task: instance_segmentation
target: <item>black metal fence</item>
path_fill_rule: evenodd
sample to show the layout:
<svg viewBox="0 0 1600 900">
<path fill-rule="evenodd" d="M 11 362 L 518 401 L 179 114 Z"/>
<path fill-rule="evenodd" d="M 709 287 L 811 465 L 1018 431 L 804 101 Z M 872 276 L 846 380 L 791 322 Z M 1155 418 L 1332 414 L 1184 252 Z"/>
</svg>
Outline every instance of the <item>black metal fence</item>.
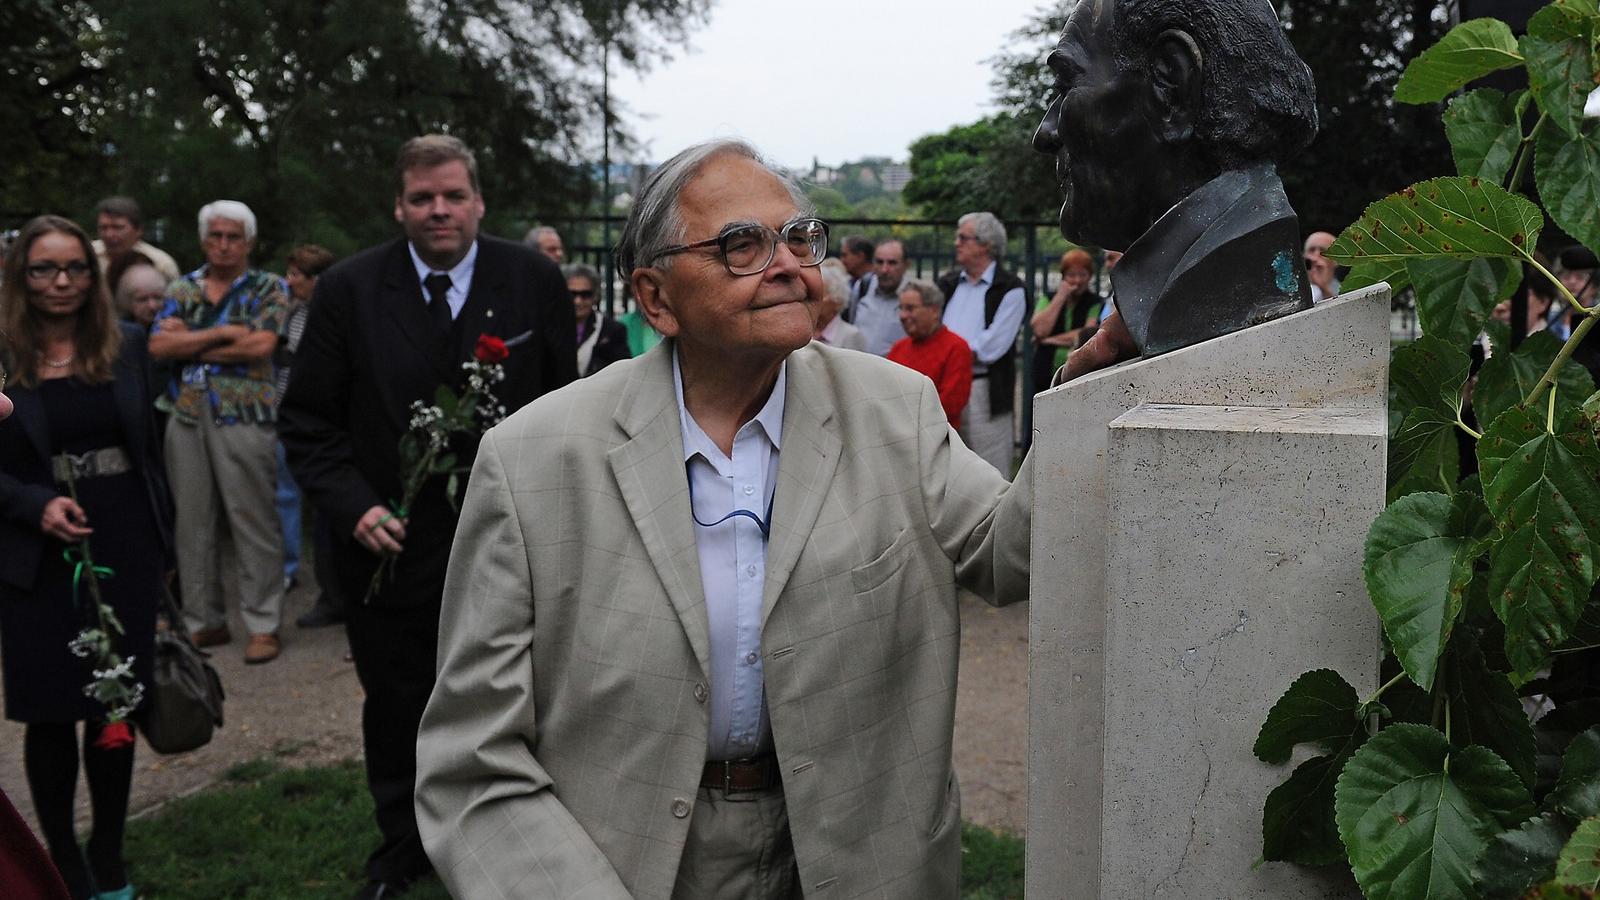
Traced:
<svg viewBox="0 0 1600 900">
<path fill-rule="evenodd" d="M 1028 322 L 1037 299 L 1051 296 L 1059 279 L 1059 255 L 1070 246 L 1060 237 L 1057 222 L 1007 222 L 1007 248 L 1000 260 L 1001 267 L 1014 272 L 1023 280 L 1027 294 L 1023 321 L 1017 340 L 1019 359 L 1019 400 L 1032 397 L 1041 386 L 1033 384 L 1033 358 L 1036 347 Z M 846 235 L 861 234 L 876 242 L 894 237 L 905 246 L 908 276 L 932 279 L 954 267 L 955 220 L 903 219 L 828 219 L 835 246 Z M 551 219 L 534 217 L 562 234 L 568 261 L 589 264 L 602 274 L 602 307 L 608 316 L 634 310 L 626 281 L 613 270 L 612 245 L 624 222 L 620 217 Z M 1020 402 L 1020 445 L 1025 449 L 1031 442 L 1032 402 Z M 1092 288 L 1103 295 L 1110 289 L 1097 259 Z"/>
</svg>

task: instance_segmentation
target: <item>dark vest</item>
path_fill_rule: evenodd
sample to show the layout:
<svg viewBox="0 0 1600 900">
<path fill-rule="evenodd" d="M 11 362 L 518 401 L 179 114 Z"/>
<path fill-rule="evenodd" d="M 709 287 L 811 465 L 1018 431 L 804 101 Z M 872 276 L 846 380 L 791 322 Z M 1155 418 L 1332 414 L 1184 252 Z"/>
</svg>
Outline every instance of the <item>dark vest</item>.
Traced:
<svg viewBox="0 0 1600 900">
<path fill-rule="evenodd" d="M 988 366 L 987 382 L 990 395 L 990 415 L 1012 412 L 1014 406 L 1013 399 L 1015 383 L 1015 352 L 1013 335 L 1013 348 Z M 986 327 L 992 324 L 1003 299 L 1011 290 L 1024 288 L 1022 280 L 1012 273 L 997 265 L 992 283 L 985 295 L 984 322 Z M 947 303 L 960 283 L 962 274 L 960 270 L 953 270 L 941 276 L 937 281 L 937 285 L 945 295 Z"/>
</svg>

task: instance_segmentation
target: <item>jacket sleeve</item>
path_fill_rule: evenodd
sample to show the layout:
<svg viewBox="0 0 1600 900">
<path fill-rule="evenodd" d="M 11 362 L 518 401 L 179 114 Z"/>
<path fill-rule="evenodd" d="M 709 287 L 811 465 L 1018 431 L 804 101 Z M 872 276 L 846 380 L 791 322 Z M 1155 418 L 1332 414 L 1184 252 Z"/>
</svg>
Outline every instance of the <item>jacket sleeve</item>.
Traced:
<svg viewBox="0 0 1600 900">
<path fill-rule="evenodd" d="M 552 897 L 625 900 L 629 895 L 617 873 L 584 829 L 553 792 L 551 778 L 532 753 L 537 743 L 534 679 L 538 677 L 531 651 L 534 611 L 529 555 L 493 430 L 484 438 L 474 466 L 455 539 L 443 596 L 436 684 L 418 731 L 416 813 L 419 830 L 430 859 L 453 897 Z"/>
<path fill-rule="evenodd" d="M 318 281 L 289 384 L 278 411 L 278 429 L 294 479 L 318 509 L 328 515 L 335 535 L 344 536 L 353 533 L 360 516 L 383 500 L 356 468 L 350 430 L 350 394 L 354 373 L 351 360 L 356 350 L 353 330 L 354 298 L 346 275 L 336 269 L 324 274 Z"/>
<path fill-rule="evenodd" d="M 1032 481 L 1031 452 L 1025 457 L 1014 481 L 1008 484 L 1003 476 L 962 442 L 955 429 L 950 428 L 932 381 L 924 378 L 918 413 L 918 449 L 925 510 L 931 528 L 945 554 L 955 563 L 956 581 L 991 604 L 1000 605 L 1029 599 Z"/>
</svg>

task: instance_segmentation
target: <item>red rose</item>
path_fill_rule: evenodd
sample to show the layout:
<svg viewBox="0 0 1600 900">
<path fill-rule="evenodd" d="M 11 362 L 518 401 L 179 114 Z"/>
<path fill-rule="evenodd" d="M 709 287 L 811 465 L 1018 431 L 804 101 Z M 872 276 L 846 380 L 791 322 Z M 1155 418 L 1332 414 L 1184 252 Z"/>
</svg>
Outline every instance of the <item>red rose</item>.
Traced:
<svg viewBox="0 0 1600 900">
<path fill-rule="evenodd" d="M 497 364 L 502 362 L 508 357 L 509 352 L 504 341 L 498 337 L 486 334 L 481 334 L 477 339 L 474 351 L 474 358 L 481 363 L 490 364 Z"/>
<path fill-rule="evenodd" d="M 127 723 L 123 721 L 117 721 L 104 726 L 93 744 L 98 749 L 113 750 L 132 745 L 134 741 L 134 737 Z"/>
</svg>

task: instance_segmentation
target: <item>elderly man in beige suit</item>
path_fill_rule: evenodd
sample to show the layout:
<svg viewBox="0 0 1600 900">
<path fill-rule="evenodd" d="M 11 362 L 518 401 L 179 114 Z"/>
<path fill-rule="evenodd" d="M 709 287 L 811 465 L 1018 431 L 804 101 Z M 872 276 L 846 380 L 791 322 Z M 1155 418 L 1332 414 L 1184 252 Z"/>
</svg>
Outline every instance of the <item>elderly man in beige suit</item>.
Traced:
<svg viewBox="0 0 1600 900">
<path fill-rule="evenodd" d="M 882 359 L 811 343 L 828 233 L 800 192 L 742 143 L 721 140 L 688 149 L 654 171 L 635 204 L 617 251 L 645 316 L 666 339 L 650 352 L 537 400 L 487 434 L 474 466 L 445 587 L 437 683 L 418 738 L 417 820 L 433 863 L 456 898 L 953 898 L 958 894 L 960 806 L 951 753 L 959 645 L 958 584 L 998 603 L 1026 598 L 1031 462 L 1012 486 L 958 439 L 928 378 Z"/>
</svg>

